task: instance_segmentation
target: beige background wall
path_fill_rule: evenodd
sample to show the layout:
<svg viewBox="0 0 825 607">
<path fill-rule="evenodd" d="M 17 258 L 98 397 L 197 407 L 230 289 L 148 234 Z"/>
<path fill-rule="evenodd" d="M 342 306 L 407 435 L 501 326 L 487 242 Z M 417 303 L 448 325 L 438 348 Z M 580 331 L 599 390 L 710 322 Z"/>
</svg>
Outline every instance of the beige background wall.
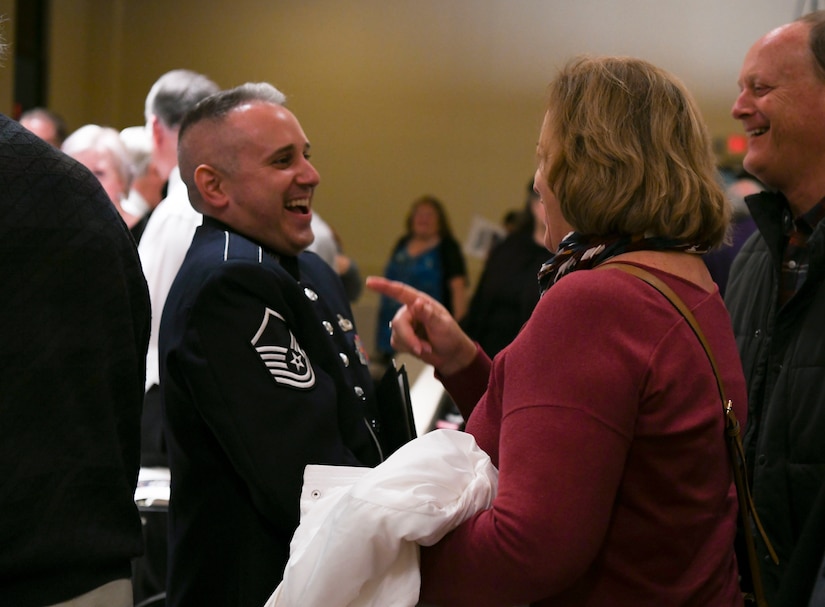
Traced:
<svg viewBox="0 0 825 607">
<path fill-rule="evenodd" d="M 543 111 L 545 87 L 559 64 L 572 55 L 585 52 L 638 55 L 661 65 L 680 75 L 699 100 L 712 131 L 721 138 L 739 128 L 727 115 L 735 94 L 738 69 L 747 47 L 762 33 L 797 16 L 798 0 L 305 0 L 288 2 L 275 0 L 52 0 L 50 106 L 64 115 L 74 129 L 89 121 L 119 127 L 143 123 L 143 100 L 154 79 L 167 70 L 182 66 L 204 72 L 226 88 L 250 80 L 268 80 L 283 90 L 313 144 L 313 158 L 323 178 L 316 195 L 316 209 L 339 230 L 346 247 L 365 272 L 380 272 L 412 198 L 429 191 L 447 202 L 456 234 L 464 239 L 474 213 L 497 221 L 507 209 L 521 204 L 525 183 L 534 170 L 534 148 Z M 470 262 L 475 277 L 481 262 Z M 0 0 L 0 8 L 11 6 L 10 0 Z"/>
<path fill-rule="evenodd" d="M 15 12 L 15 4 L 14 0 L 0 0 L 0 16 L 3 20 L 1 27 L 3 34 L 3 38 L 8 45 L 7 58 L 0 63 L 0 112 L 4 113 L 8 115 L 11 110 L 14 101 L 13 94 L 13 60 L 14 42 L 13 27 Z"/>
</svg>

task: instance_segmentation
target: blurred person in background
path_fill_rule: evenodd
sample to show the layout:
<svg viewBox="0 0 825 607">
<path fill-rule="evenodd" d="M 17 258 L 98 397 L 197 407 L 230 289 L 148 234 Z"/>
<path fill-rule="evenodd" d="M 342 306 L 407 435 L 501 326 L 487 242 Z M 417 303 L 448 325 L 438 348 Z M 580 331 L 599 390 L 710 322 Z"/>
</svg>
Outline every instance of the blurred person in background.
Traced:
<svg viewBox="0 0 825 607">
<path fill-rule="evenodd" d="M 45 108 L 38 107 L 25 111 L 20 117 L 20 124 L 39 137 L 56 148 L 60 148 L 68 135 L 68 128 L 63 118 L 58 114 Z"/>
<path fill-rule="evenodd" d="M 405 233 L 394 245 L 384 271 L 384 276 L 389 279 L 404 282 L 430 295 L 445 306 L 455 318 L 460 320 L 467 311 L 467 288 L 468 280 L 465 260 L 459 244 L 453 235 L 445 207 L 438 198 L 425 194 L 413 202 L 405 219 Z M 388 362 L 394 352 L 390 342 L 389 323 L 401 305 L 389 298 L 383 296 L 380 302 L 377 331 L 377 349 L 381 362 Z"/>
<path fill-rule="evenodd" d="M 311 223 L 314 239 L 307 249 L 317 254 L 335 270 L 341 279 L 350 302 L 355 302 L 361 295 L 363 288 L 363 283 L 358 266 L 354 259 L 345 254 L 341 240 L 338 234 L 317 212 L 313 212 Z"/>
<path fill-rule="evenodd" d="M 146 130 L 151 135 L 152 149 L 151 160 L 160 180 L 167 182 L 166 195 L 150 214 L 144 226 L 138 249 L 149 290 L 152 309 L 151 329 L 146 361 L 145 393 L 141 423 L 141 466 L 155 473 L 165 474 L 169 469 L 162 411 L 158 349 L 158 341 L 160 322 L 167 295 L 189 247 L 196 229 L 203 217 L 191 206 L 186 186 L 180 177 L 177 154 L 178 134 L 183 116 L 200 101 L 219 90 L 218 85 L 205 76 L 191 70 L 175 69 L 160 76 L 150 88 L 145 101 Z M 135 601 L 158 594 L 166 588 L 167 553 L 166 522 L 164 516 L 147 519 L 145 530 L 148 554 L 136 566 L 135 581 Z"/>
<path fill-rule="evenodd" d="M 159 172 L 152 157 L 152 148 L 151 137 L 145 126 L 133 126 L 121 130 L 120 135 L 121 140 L 127 150 L 132 178 L 127 196 L 121 205 L 127 213 L 139 218 L 138 222 L 131 230 L 134 237 L 139 242 L 146 224 L 151 213 L 157 206 L 163 198 L 166 181 Z"/>
<path fill-rule="evenodd" d="M 63 143 L 62 151 L 82 163 L 98 178 L 110 199 L 130 230 L 139 222 L 140 217 L 127 212 L 123 207 L 131 182 L 131 168 L 129 155 L 116 129 L 89 124 L 81 127 L 72 133 Z"/>
<path fill-rule="evenodd" d="M 745 201 L 746 196 L 759 193 L 763 188 L 760 182 L 745 172 L 735 177 L 725 190 L 732 207 L 732 216 L 729 234 L 729 241 L 720 247 L 705 254 L 704 259 L 707 266 L 723 297 L 726 291 L 731 266 L 736 256 L 751 234 L 756 230 L 756 226 Z"/>
<path fill-rule="evenodd" d="M 460 322 L 462 328 L 491 358 L 510 343 L 528 319 L 539 299 L 538 272 L 549 254 L 544 244 L 545 235 L 544 210 L 539 197 L 534 191 L 531 179 L 527 187 L 527 199 L 515 222 L 515 227 L 503 240 L 492 249 L 487 259 L 478 285 L 471 299 L 467 314 Z"/>
<path fill-rule="evenodd" d="M 160 321 L 167 294 L 187 252 L 196 228 L 203 218 L 190 204 L 186 186 L 180 177 L 177 155 L 178 133 L 183 116 L 201 100 L 219 90 L 218 85 L 204 75 L 186 69 L 176 69 L 163 74 L 152 86 L 145 100 L 146 129 L 152 136 L 152 162 L 161 180 L 168 181 L 167 196 L 157 205 L 146 223 L 138 248 L 152 303 L 152 324 L 146 366 L 146 395 L 144 406 L 142 442 L 142 465 L 149 467 L 166 466 L 166 451 L 163 433 L 159 384 L 158 338 Z"/>
</svg>

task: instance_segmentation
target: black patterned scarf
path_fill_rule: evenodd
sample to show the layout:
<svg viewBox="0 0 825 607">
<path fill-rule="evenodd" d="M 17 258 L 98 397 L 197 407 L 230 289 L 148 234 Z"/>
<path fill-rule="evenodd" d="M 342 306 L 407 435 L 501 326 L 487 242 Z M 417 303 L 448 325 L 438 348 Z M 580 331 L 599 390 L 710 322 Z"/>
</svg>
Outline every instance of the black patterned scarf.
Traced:
<svg viewBox="0 0 825 607">
<path fill-rule="evenodd" d="M 593 268 L 608 259 L 627 252 L 644 250 L 663 251 L 679 251 L 697 254 L 704 254 L 708 250 L 698 245 L 668 238 L 638 235 L 634 236 L 589 236 L 573 231 L 563 239 L 553 257 L 543 264 L 538 273 L 539 288 L 542 295 L 564 275 L 577 270 Z"/>
</svg>

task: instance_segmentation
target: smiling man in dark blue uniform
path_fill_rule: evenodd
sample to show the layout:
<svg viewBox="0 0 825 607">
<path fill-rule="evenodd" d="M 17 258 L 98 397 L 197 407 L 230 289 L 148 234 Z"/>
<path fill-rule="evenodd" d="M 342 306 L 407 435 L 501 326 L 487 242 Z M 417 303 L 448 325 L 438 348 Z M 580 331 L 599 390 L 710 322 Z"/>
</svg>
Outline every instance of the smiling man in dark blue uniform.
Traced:
<svg viewBox="0 0 825 607">
<path fill-rule="evenodd" d="M 373 384 L 341 281 L 319 256 L 302 252 L 311 242 L 312 195 L 320 177 L 309 160 L 310 145 L 295 116 L 283 106 L 284 96 L 268 84 L 247 84 L 205 99 L 184 118 L 179 135 L 179 165 L 192 205 L 205 216 L 167 299 L 160 330 L 161 376 L 171 471 L 169 605 L 261 606 L 279 583 L 288 557 L 289 541 L 299 521 L 299 502 L 304 467 L 310 463 L 371 466 L 382 461 Z"/>
</svg>

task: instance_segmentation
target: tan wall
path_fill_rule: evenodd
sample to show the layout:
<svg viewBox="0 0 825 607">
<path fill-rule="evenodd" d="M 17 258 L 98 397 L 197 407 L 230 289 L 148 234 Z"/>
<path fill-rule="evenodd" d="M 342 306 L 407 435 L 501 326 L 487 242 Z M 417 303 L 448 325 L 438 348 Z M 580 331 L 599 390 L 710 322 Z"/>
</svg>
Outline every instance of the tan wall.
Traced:
<svg viewBox="0 0 825 607">
<path fill-rule="evenodd" d="M 15 4 L 14 0 L 0 0 L 0 16 L 3 20 L 2 26 L 0 26 L 4 40 L 8 45 L 7 58 L 0 63 L 0 113 L 8 115 L 12 114 L 14 100 L 13 98 L 14 64 L 13 58 L 14 46 L 14 30 L 13 26 L 15 13 Z"/>
<path fill-rule="evenodd" d="M 122 12 L 126 2 L 122 0 L 53 0 L 50 4 L 49 58 L 50 72 L 48 105 L 63 115 L 71 130 L 89 122 L 121 127 L 123 111 L 121 105 L 122 81 L 131 69 L 124 65 L 120 41 L 123 35 Z"/>
<path fill-rule="evenodd" d="M 92 121 L 119 127 L 143 123 L 143 100 L 154 79 L 169 69 L 185 67 L 204 72 L 226 88 L 249 80 L 268 80 L 283 90 L 313 143 L 313 158 L 323 178 L 316 195 L 316 209 L 339 230 L 346 247 L 366 272 L 380 272 L 390 246 L 400 233 L 407 206 L 419 193 L 432 192 L 447 202 L 457 236 L 464 238 L 474 213 L 497 221 L 508 208 L 521 204 L 525 182 L 534 170 L 534 148 L 543 111 L 544 91 L 557 66 L 570 56 L 582 52 L 640 55 L 673 71 L 694 91 L 714 133 L 721 136 L 738 129 L 727 114 L 735 93 L 738 68 L 747 47 L 763 32 L 792 18 L 796 1 L 756 0 L 627 0 L 622 2 L 547 0 L 233 0 L 221 3 L 196 0 L 52 0 L 51 106 L 65 115 L 73 128 Z M 472 261 L 474 275 L 481 263 Z"/>
</svg>

